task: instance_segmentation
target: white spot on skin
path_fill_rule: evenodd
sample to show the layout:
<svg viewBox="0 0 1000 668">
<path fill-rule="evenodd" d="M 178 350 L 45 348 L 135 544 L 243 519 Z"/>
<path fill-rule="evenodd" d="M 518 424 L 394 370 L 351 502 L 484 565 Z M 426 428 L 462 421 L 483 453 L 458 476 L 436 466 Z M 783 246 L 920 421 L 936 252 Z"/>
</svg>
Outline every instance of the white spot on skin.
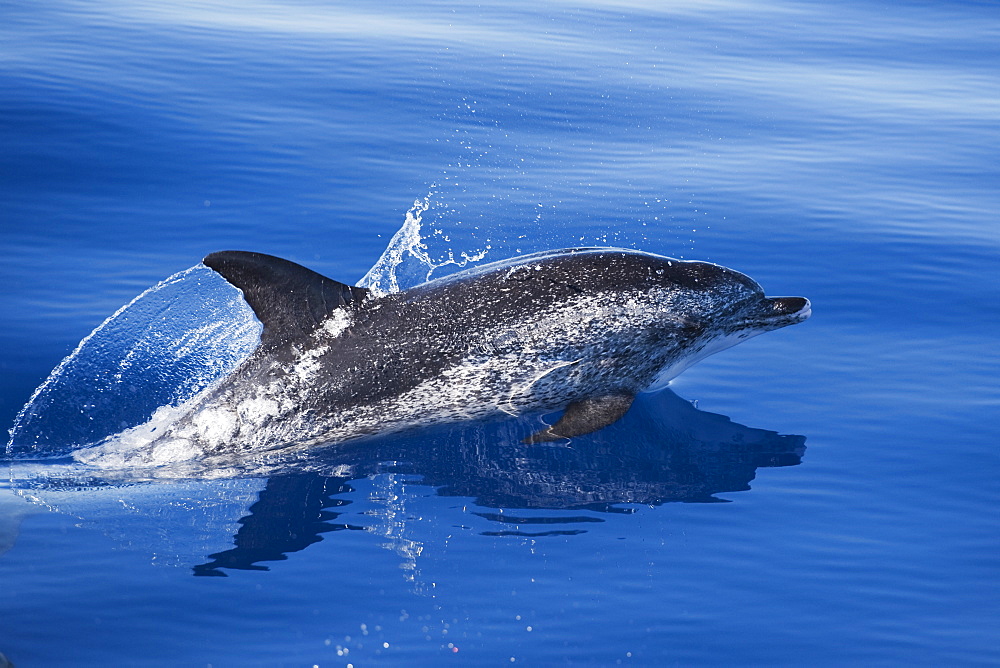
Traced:
<svg viewBox="0 0 1000 668">
<path fill-rule="evenodd" d="M 324 321 L 318 333 L 321 332 L 330 338 L 337 338 L 351 325 L 351 317 L 348 311 L 342 308 L 338 308 Z"/>
<path fill-rule="evenodd" d="M 321 366 L 320 358 L 329 350 L 329 345 L 310 349 L 302 353 L 297 359 L 292 371 L 293 375 L 303 380 L 309 380 L 314 374 L 318 372 Z"/>
</svg>

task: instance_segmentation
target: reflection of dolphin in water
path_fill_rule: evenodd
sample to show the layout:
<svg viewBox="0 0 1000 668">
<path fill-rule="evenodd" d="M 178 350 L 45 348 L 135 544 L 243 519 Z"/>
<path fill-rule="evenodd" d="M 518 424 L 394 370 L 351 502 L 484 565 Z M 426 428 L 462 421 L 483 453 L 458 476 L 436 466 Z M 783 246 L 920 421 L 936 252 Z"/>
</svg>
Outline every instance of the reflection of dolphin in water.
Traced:
<svg viewBox="0 0 1000 668">
<path fill-rule="evenodd" d="M 566 409 L 557 423 L 527 438 L 534 443 L 593 433 L 623 417 L 639 391 L 659 389 L 696 361 L 755 335 L 805 320 L 811 312 L 808 300 L 799 297 L 767 298 L 758 284 L 736 271 L 704 262 L 682 261 L 640 252 L 615 249 L 579 249 L 536 254 L 487 265 L 382 297 L 326 278 L 294 263 L 261 254 L 231 251 L 212 254 L 203 261 L 238 288 L 263 324 L 260 347 L 234 374 L 184 407 L 184 414 L 137 427 L 116 441 L 78 454 L 78 459 L 110 466 L 145 466 L 201 457 L 339 442 L 363 435 L 394 432 L 409 427 L 550 410 Z"/>
<path fill-rule="evenodd" d="M 267 570 L 262 562 L 278 561 L 317 542 L 330 531 L 369 528 L 377 515 L 350 513 L 352 481 L 401 473 L 412 484 L 437 488 L 439 495 L 471 497 L 482 509 L 472 515 L 484 535 L 540 535 L 581 533 L 589 523 L 606 521 L 593 512 L 629 512 L 628 504 L 657 505 L 667 502 L 714 502 L 717 494 L 747 490 L 759 467 L 797 465 L 804 451 L 804 438 L 739 425 L 720 415 L 701 411 L 669 391 L 641 396 L 620 423 L 593 434 L 574 439 L 571 446 L 522 443 L 526 419 L 451 426 L 388 438 L 368 439 L 313 453 L 313 457 L 275 465 L 268 479 L 203 479 L 219 472 L 195 467 L 189 479 L 144 481 L 127 472 L 104 471 L 65 462 L 16 462 L 11 465 L 15 491 L 39 503 L 74 516 L 138 550 L 154 553 L 156 562 L 195 566 L 196 575 L 224 575 L 226 569 Z M 18 500 L 19 511 L 31 506 Z M 489 512 L 491 508 L 516 512 Z"/>
<path fill-rule="evenodd" d="M 348 503 L 343 500 L 330 499 L 332 495 L 352 491 L 343 478 L 331 477 L 313 473 L 288 473 L 271 477 L 255 503 L 249 508 L 250 514 L 239 520 L 240 528 L 234 538 L 235 548 L 211 555 L 214 562 L 194 567 L 195 575 L 225 575 L 218 569 L 224 567 L 245 570 L 269 570 L 257 562 L 284 560 L 288 553 L 299 551 L 321 540 L 321 534 L 344 529 L 364 529 L 360 526 L 331 523 L 340 514 L 327 509 Z"/>
<path fill-rule="evenodd" d="M 258 562 L 279 560 L 316 542 L 327 532 L 363 527 L 343 521 L 349 500 L 337 496 L 353 491 L 348 481 L 388 471 L 420 476 L 419 484 L 437 487 L 440 495 L 474 497 L 477 504 L 486 508 L 628 512 L 615 504 L 631 503 L 655 506 L 670 501 L 695 502 L 721 502 L 714 494 L 747 490 L 757 467 L 798 465 L 804 450 L 804 438 L 744 427 L 720 415 L 700 411 L 668 391 L 642 398 L 621 425 L 574 441 L 572 448 L 519 443 L 507 423 L 416 435 L 412 438 L 370 441 L 350 452 L 341 450 L 324 458 L 327 468 L 337 465 L 351 472 L 340 475 L 296 472 L 272 476 L 236 532 L 233 548 L 211 555 L 212 561 L 194 568 L 196 575 L 224 575 L 223 569 L 262 570 Z M 498 528 L 480 532 L 487 535 L 544 535 L 581 533 L 586 523 L 605 521 L 589 513 L 531 514 L 476 512 L 480 518 L 501 523 Z"/>
</svg>

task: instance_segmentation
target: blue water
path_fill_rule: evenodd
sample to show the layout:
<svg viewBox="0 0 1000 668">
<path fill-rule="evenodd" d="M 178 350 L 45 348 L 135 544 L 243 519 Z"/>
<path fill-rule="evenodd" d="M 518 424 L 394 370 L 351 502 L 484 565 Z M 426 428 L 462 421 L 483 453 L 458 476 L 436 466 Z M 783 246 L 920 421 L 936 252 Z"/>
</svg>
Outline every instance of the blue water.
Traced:
<svg viewBox="0 0 1000 668">
<path fill-rule="evenodd" d="M 356 281 L 374 264 L 416 200 L 428 200 L 422 228 L 432 260 L 486 252 L 487 261 L 554 247 L 610 244 L 723 264 L 752 275 L 770 293 L 809 296 L 815 312 L 809 322 L 754 339 L 692 367 L 664 393 L 644 396 L 622 422 L 565 448 L 520 446 L 518 421 L 448 427 L 343 449 L 325 471 L 145 484 L 52 485 L 32 490 L 19 464 L 0 488 L 0 651 L 18 666 L 293 666 L 578 664 L 691 665 L 994 664 L 1000 662 L 1000 391 L 996 333 L 1000 324 L 1000 14 L 991 3 L 744 2 L 502 3 L 471 6 L 423 2 L 350 7 L 317 2 L 43 2 L 6 2 L 0 27 L 4 66 L 0 70 L 1 418 L 8 426 L 39 384 L 81 339 L 137 294 L 217 249 L 248 249 L 289 258 L 339 280 Z"/>
</svg>

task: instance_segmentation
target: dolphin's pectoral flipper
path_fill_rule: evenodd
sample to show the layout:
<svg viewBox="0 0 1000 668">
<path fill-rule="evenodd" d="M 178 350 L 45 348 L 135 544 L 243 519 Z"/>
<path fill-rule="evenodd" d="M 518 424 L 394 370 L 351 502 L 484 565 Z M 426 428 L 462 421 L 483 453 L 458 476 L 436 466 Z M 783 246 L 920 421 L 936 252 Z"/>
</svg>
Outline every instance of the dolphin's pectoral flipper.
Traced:
<svg viewBox="0 0 1000 668">
<path fill-rule="evenodd" d="M 634 395 L 622 394 L 586 399 L 571 403 L 557 423 L 526 438 L 524 442 L 530 444 L 554 441 L 590 433 L 606 427 L 621 418 L 628 410 L 634 399 Z"/>
<path fill-rule="evenodd" d="M 203 263 L 223 276 L 229 283 L 242 290 L 244 297 L 264 326 L 261 339 L 262 347 L 270 348 L 309 334 L 336 308 L 358 304 L 368 296 L 368 290 L 340 283 L 288 260 L 260 253 L 240 251 L 220 251 L 204 257 Z"/>
</svg>

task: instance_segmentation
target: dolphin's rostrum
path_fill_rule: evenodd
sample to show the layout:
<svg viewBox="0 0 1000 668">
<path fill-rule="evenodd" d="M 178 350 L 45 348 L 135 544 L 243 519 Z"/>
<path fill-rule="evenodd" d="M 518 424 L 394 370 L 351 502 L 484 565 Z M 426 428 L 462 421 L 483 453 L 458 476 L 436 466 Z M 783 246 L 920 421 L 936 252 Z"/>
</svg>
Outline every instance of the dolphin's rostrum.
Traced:
<svg viewBox="0 0 1000 668">
<path fill-rule="evenodd" d="M 529 443 L 558 440 L 596 431 L 624 416 L 637 392 L 659 389 L 696 361 L 753 336 L 805 320 L 811 314 L 809 301 L 800 297 L 767 298 L 758 284 L 739 272 L 711 263 L 678 260 L 638 251 L 606 248 L 581 248 L 540 253 L 480 266 L 397 293 L 381 294 L 333 281 L 295 263 L 261 253 L 225 251 L 208 255 L 203 262 L 239 289 L 263 325 L 260 346 L 235 372 L 164 419 L 139 426 L 110 443 L 78 454 L 79 459 L 107 464 L 152 465 L 188 458 L 332 443 L 364 435 L 428 424 L 565 408 L 557 423 L 526 438 Z"/>
</svg>

